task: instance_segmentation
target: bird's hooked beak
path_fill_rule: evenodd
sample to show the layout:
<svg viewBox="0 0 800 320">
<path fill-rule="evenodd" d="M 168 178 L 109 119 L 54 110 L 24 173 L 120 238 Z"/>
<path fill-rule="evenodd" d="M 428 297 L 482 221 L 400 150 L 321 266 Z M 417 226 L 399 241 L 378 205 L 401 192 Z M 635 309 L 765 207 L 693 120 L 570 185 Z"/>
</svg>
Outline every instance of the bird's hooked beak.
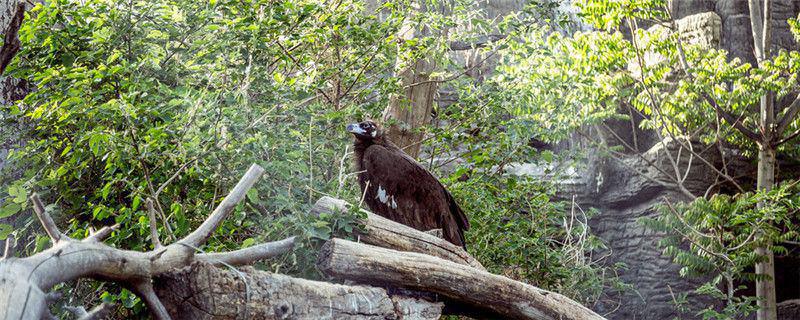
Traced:
<svg viewBox="0 0 800 320">
<path fill-rule="evenodd" d="M 363 134 L 367 132 L 361 128 L 359 124 L 360 123 L 352 123 L 354 124 L 349 124 L 346 126 L 346 130 L 351 133 L 356 134 Z"/>
</svg>

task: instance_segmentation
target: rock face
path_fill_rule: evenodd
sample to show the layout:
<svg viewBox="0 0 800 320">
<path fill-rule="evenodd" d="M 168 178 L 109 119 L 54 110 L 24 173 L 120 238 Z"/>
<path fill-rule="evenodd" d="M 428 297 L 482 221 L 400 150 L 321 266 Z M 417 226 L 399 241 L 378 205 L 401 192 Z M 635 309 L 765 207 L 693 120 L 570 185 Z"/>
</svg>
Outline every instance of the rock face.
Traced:
<svg viewBox="0 0 800 320">
<path fill-rule="evenodd" d="M 576 190 L 581 207 L 595 207 L 600 213 L 589 221 L 594 233 L 604 240 L 610 249 L 608 263 L 624 263 L 627 268 L 618 273 L 622 280 L 634 289 L 620 293 L 609 292 L 609 302 L 602 302 L 594 307 L 597 312 L 605 315 L 610 319 L 671 319 L 678 316 L 689 319 L 693 318 L 691 314 L 679 314 L 673 303 L 674 295 L 685 292 L 690 292 L 705 279 L 688 279 L 679 277 L 679 266 L 671 262 L 671 258 L 663 255 L 657 242 L 664 236 L 646 228 L 638 220 L 645 217 L 653 218 L 659 214 L 656 207 L 667 199 L 672 202 L 689 200 L 688 196 L 669 183 L 669 179 L 663 172 L 672 172 L 673 168 L 668 153 L 674 158 L 680 169 L 691 168 L 684 183 L 687 189 L 695 194 L 702 194 L 714 181 L 714 174 L 697 157 L 688 157 L 686 149 L 690 144 L 695 151 L 703 149 L 698 142 L 666 140 L 658 142 L 646 151 L 639 154 L 631 154 L 615 159 L 605 158 L 598 156 L 588 159 L 582 187 Z M 715 149 L 701 154 L 709 161 L 716 164 L 722 159 Z M 695 306 L 707 306 L 714 301 L 701 297 L 691 297 L 691 304 Z M 743 162 L 729 167 L 746 170 L 747 166 Z M 678 150 L 684 148 L 681 155 Z"/>
<path fill-rule="evenodd" d="M 622 280 L 634 287 L 635 291 L 611 296 L 612 303 L 599 304 L 595 309 L 610 319 L 671 319 L 677 316 L 691 319 L 697 316 L 678 314 L 673 304 L 673 295 L 691 291 L 701 279 L 685 279 L 678 276 L 678 267 L 662 254 L 657 244 L 661 236 L 645 229 L 637 220 L 642 217 L 653 217 L 657 215 L 654 207 L 667 199 L 674 201 L 687 200 L 686 196 L 675 187 L 658 183 L 664 177 L 647 161 L 652 161 L 665 170 L 673 170 L 666 157 L 667 150 L 675 151 L 676 141 L 659 142 L 652 132 L 638 132 L 640 150 L 648 150 L 642 153 L 630 153 L 619 160 L 597 157 L 588 159 L 581 188 L 574 189 L 583 206 L 593 206 L 601 212 L 591 222 L 592 230 L 607 243 L 611 251 L 610 262 L 625 264 L 628 268 L 620 273 Z M 679 19 L 678 28 L 688 42 L 728 50 L 730 59 L 738 58 L 746 62 L 755 62 L 747 0 L 678 0 L 671 2 L 672 17 Z M 800 3 L 789 0 L 774 1 L 773 22 L 773 47 L 778 48 L 797 48 L 786 21 L 789 17 L 796 17 L 800 7 Z M 693 193 L 702 195 L 714 181 L 714 175 L 708 168 L 694 159 L 686 185 Z M 611 121 L 609 125 L 628 144 L 632 144 L 630 124 Z M 752 175 L 746 162 L 738 160 L 734 167 L 745 175 Z M 689 302 L 695 307 L 707 306 L 712 302 L 690 297 Z M 679 167 L 686 168 L 689 159 L 682 159 Z M 613 144 L 615 136 L 601 133 Z M 728 160 L 735 158 L 735 154 L 727 153 L 723 155 Z M 709 158 L 719 161 L 720 155 L 708 154 Z"/>
</svg>

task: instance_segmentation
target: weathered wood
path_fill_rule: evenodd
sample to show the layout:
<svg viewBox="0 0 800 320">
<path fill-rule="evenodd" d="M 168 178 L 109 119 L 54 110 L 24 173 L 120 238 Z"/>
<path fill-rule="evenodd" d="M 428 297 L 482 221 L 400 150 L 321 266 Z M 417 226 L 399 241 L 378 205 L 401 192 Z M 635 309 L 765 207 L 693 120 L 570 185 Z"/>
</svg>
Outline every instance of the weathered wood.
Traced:
<svg viewBox="0 0 800 320">
<path fill-rule="evenodd" d="M 221 319 L 439 319 L 443 305 L 441 302 L 430 302 L 420 299 L 389 294 L 382 288 L 363 286 L 350 286 L 296 278 L 257 270 L 249 267 L 241 268 L 237 271 L 215 267 L 206 263 L 197 262 L 192 265 L 164 275 L 154 280 L 156 293 L 163 301 L 173 319 L 196 319 L 200 320 Z"/>
<path fill-rule="evenodd" d="M 434 234 L 417 230 L 364 210 L 367 217 L 363 222 L 364 229 L 355 231 L 361 242 L 402 251 L 418 252 L 473 267 L 485 271 L 482 265 L 462 248 L 453 244 Z M 336 214 L 346 211 L 349 205 L 346 201 L 330 197 L 324 196 L 317 201 L 312 209 L 312 213 L 318 215 L 323 213 Z"/>
<path fill-rule="evenodd" d="M 527 284 L 460 264 L 427 255 L 411 252 L 403 252 L 354 242 L 341 239 L 332 239 L 322 247 L 317 266 L 328 276 L 362 283 L 390 285 L 439 294 L 444 297 L 473 306 L 488 308 L 507 319 L 602 319 L 604 318 L 578 303 L 560 294 L 540 289 Z"/>
</svg>

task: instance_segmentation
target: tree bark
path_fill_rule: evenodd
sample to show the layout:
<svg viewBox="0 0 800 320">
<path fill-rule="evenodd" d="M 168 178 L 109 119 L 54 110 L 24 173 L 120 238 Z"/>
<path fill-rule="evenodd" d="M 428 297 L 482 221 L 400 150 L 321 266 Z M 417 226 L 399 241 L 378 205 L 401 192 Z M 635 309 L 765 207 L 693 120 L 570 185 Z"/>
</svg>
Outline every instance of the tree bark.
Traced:
<svg viewBox="0 0 800 320">
<path fill-rule="evenodd" d="M 423 254 L 399 251 L 362 244 L 340 239 L 332 239 L 323 246 L 318 261 L 318 268 L 325 274 L 335 278 L 355 281 L 360 283 L 389 285 L 438 294 L 457 302 L 476 307 L 488 308 L 504 319 L 605 319 L 599 315 L 578 303 L 560 294 L 540 289 L 526 284 L 460 264 Z"/>
<path fill-rule="evenodd" d="M 25 3 L 17 3 L 14 13 L 7 27 L 4 31 L 4 41 L 3 45 L 0 49 L 0 75 L 2 75 L 10 62 L 19 50 L 20 48 L 20 42 L 18 38 L 18 32 L 21 26 L 24 17 L 25 7 Z"/>
<path fill-rule="evenodd" d="M 476 268 L 483 271 L 487 271 L 481 264 L 462 248 L 432 234 L 418 230 L 390 220 L 370 212 L 362 210 L 367 216 L 365 220 L 361 221 L 363 225 L 363 230 L 354 230 L 360 242 L 401 251 L 418 252 Z M 336 214 L 346 211 L 349 204 L 342 200 L 325 196 L 319 199 L 312 209 L 312 213 L 318 215 L 323 213 Z"/>
<path fill-rule="evenodd" d="M 756 141 L 759 146 L 757 182 L 757 190 L 766 192 L 773 188 L 775 181 L 774 173 L 776 157 L 776 149 L 773 143 L 774 127 L 774 92 L 769 92 L 760 98 L 759 126 L 761 130 L 760 141 Z M 755 249 L 755 254 L 764 257 L 765 261 L 756 263 L 755 270 L 757 274 L 764 275 L 766 279 L 756 281 L 756 294 L 759 308 L 756 313 L 758 320 L 776 320 L 777 316 L 775 283 L 774 256 L 769 242 Z M 757 0 L 748 0 L 756 57 L 760 67 L 763 61 L 770 58 L 772 28 L 771 7 L 771 0 L 764 0 L 762 8 Z M 765 203 L 759 203 L 757 207 L 762 208 Z"/>
<path fill-rule="evenodd" d="M 409 61 L 398 58 L 396 64 L 401 67 L 399 74 L 403 88 L 403 95 L 392 95 L 383 115 L 383 122 L 388 124 L 386 133 L 391 141 L 412 157 L 416 158 L 419 153 L 421 143 L 425 135 L 417 130 L 431 121 L 435 95 L 438 89 L 438 82 L 430 76 L 436 69 L 436 64 L 433 58 L 428 57 Z M 427 27 L 418 28 L 417 24 L 409 19 L 404 24 L 398 34 L 399 41 L 405 41 L 430 35 L 430 31 Z M 416 14 L 423 14 L 428 10 L 427 5 L 423 1 L 416 10 Z"/>
<path fill-rule="evenodd" d="M 240 268 L 234 271 L 215 267 L 207 263 L 198 262 L 170 273 L 162 275 L 154 281 L 156 293 L 162 300 L 173 319 L 370 319 L 439 319 L 443 305 L 441 302 L 432 302 L 412 297 L 388 294 L 385 289 L 365 286 L 352 286 L 302 279 L 256 270 L 250 267 Z"/>
</svg>

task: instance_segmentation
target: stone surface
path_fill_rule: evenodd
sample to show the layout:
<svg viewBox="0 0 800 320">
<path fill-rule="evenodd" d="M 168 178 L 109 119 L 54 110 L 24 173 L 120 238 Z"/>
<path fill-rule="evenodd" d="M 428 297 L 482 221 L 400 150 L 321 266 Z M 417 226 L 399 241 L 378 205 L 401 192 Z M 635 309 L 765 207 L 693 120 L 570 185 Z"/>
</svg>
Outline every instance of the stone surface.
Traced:
<svg viewBox="0 0 800 320">
<path fill-rule="evenodd" d="M 714 9 L 717 4 L 717 0 L 674 0 L 670 2 L 670 9 L 673 19 L 680 19 L 692 15 L 705 12 L 714 11 Z M 737 1 L 743 1 L 741 0 L 734 0 Z"/>
<path fill-rule="evenodd" d="M 652 217 L 657 214 L 654 208 L 666 198 L 677 201 L 687 198 L 674 187 L 653 182 L 662 175 L 644 160 L 653 161 L 661 168 L 671 170 L 665 150 L 675 151 L 676 141 L 666 141 L 667 148 L 655 140 L 640 140 L 639 147 L 653 147 L 645 152 L 638 154 L 632 152 L 618 160 L 599 157 L 590 158 L 585 168 L 583 192 L 579 197 L 582 206 L 595 206 L 601 213 L 591 220 L 591 226 L 596 234 L 607 242 L 611 252 L 610 261 L 624 263 L 629 268 L 620 273 L 620 279 L 634 286 L 635 291 L 616 295 L 610 293 L 611 302 L 597 305 L 597 311 L 601 313 L 612 312 L 607 315 L 610 319 L 671 319 L 679 315 L 673 305 L 673 294 L 691 291 L 700 279 L 685 279 L 678 276 L 678 267 L 670 262 L 669 258 L 662 255 L 657 243 L 661 236 L 644 229 L 637 221 L 641 217 Z M 727 49 L 730 58 L 739 58 L 746 62 L 755 63 L 749 15 L 746 0 L 695 1 L 678 0 L 672 2 L 673 17 L 679 18 L 678 27 L 684 37 L 689 37 L 688 42 L 700 44 L 706 47 Z M 797 16 L 800 6 L 800 2 L 781 0 L 775 2 L 773 14 L 773 44 L 775 48 L 795 48 L 797 44 L 789 31 L 786 19 Z M 714 180 L 713 172 L 702 164 L 695 161 L 686 182 L 688 187 L 696 194 L 701 194 Z M 619 135 L 604 134 L 606 141 L 613 141 L 619 136 L 633 146 L 630 124 L 611 120 L 608 125 Z M 738 160 L 734 166 L 746 177 L 748 167 L 746 162 Z M 697 298 L 690 298 L 691 304 L 697 307 L 711 303 Z M 737 154 L 726 151 L 725 158 L 736 158 Z M 720 156 L 709 154 L 712 161 L 719 161 Z M 653 139 L 652 133 L 640 133 Z M 686 168 L 688 163 L 683 161 L 680 167 Z M 653 145 L 641 141 L 656 141 Z M 791 307 L 786 306 L 785 316 Z M 695 318 L 692 314 L 683 318 Z"/>
<path fill-rule="evenodd" d="M 674 202 L 688 200 L 687 196 L 671 185 L 657 182 L 668 180 L 656 167 L 666 172 L 673 169 L 666 152 L 670 152 L 681 168 L 689 167 L 689 159 L 684 148 L 680 159 L 677 152 L 681 145 L 677 141 L 667 140 L 640 154 L 630 154 L 618 159 L 600 158 L 591 159 L 586 171 L 581 176 L 585 177 L 584 193 L 577 195 L 581 206 L 597 208 L 601 213 L 590 220 L 590 225 L 594 233 L 605 241 L 610 249 L 608 263 L 624 263 L 627 268 L 619 272 L 620 279 L 632 286 L 633 290 L 618 293 L 608 291 L 609 298 L 596 306 L 595 310 L 611 319 L 671 319 L 680 315 L 691 320 L 691 315 L 679 314 L 673 304 L 673 295 L 691 291 L 704 279 L 687 279 L 679 277 L 679 267 L 671 262 L 671 258 L 662 254 L 662 249 L 658 245 L 661 235 L 645 228 L 638 220 L 645 217 L 654 218 L 659 214 L 656 209 L 666 198 Z M 694 157 L 685 184 L 693 193 L 702 193 L 713 181 L 713 173 Z M 714 303 L 708 299 L 697 297 L 690 300 L 696 306 Z M 704 154 L 709 159 L 714 160 L 714 154 Z M 680 141 L 687 147 L 690 142 Z"/>
<path fill-rule="evenodd" d="M 729 58 L 738 58 L 745 62 L 755 64 L 756 60 L 754 52 L 754 46 L 753 42 L 749 14 L 738 14 L 726 17 L 723 23 L 723 30 L 722 35 L 721 48 L 727 50 Z"/>
</svg>

